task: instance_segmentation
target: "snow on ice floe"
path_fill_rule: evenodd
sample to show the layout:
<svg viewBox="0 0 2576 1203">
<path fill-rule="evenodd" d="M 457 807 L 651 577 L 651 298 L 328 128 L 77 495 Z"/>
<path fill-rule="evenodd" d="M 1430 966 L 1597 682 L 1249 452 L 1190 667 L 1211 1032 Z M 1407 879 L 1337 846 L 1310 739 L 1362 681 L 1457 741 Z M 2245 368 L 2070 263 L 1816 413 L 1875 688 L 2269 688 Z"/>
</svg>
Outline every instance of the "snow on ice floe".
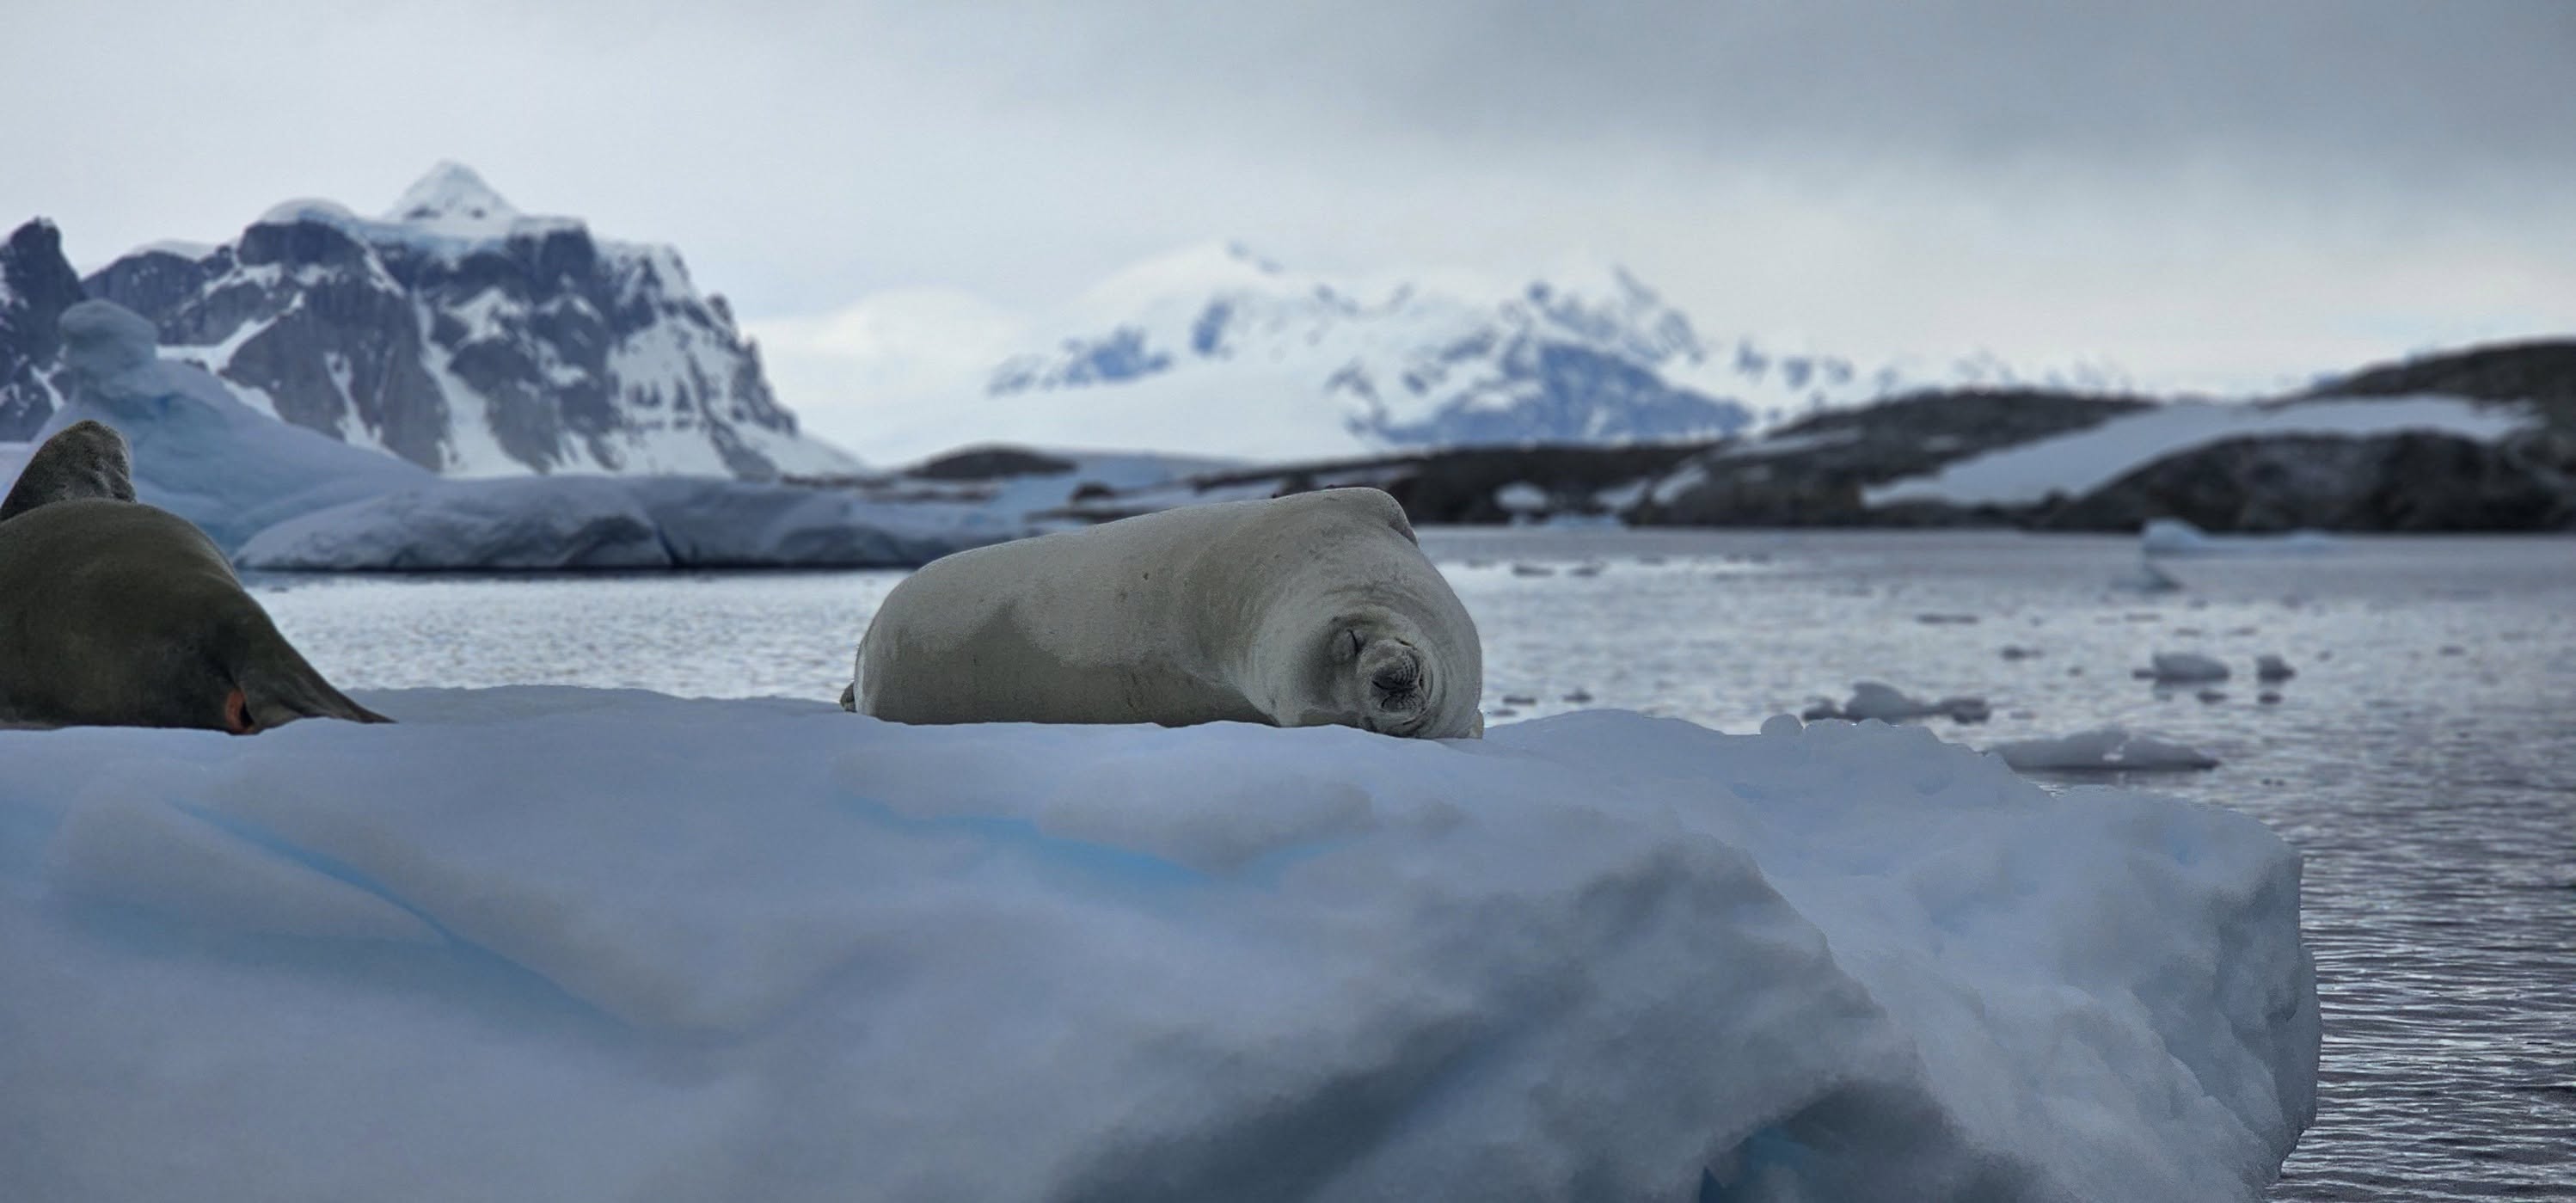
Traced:
<svg viewBox="0 0 2576 1203">
<path fill-rule="evenodd" d="M 2109 584 L 2115 591 L 2144 594 L 2158 594 L 2178 591 L 2183 588 L 2182 583 L 2157 565 L 2154 561 L 2142 556 L 2134 568 L 2113 578 Z"/>
<path fill-rule="evenodd" d="M 2303 434 L 2377 435 L 2405 431 L 2432 431 L 2492 442 L 2533 423 L 2532 415 L 2523 409 L 2483 405 L 2459 398 L 2428 396 L 2399 398 L 2328 398 L 2278 405 L 2178 402 L 2151 407 L 2072 433 L 2012 446 L 1949 464 L 1936 472 L 1864 490 L 1864 502 L 1872 507 L 1903 501 L 1938 501 L 1961 506 L 2038 504 L 2054 493 L 2083 496 L 2165 456 L 2221 440 L 2260 435 Z"/>
<path fill-rule="evenodd" d="M 2220 761 L 2189 746 L 2113 727 L 2085 731 L 2058 738 L 2005 742 L 1990 749 L 2016 770 L 2064 772 L 2135 771 L 2190 771 L 2214 768 Z"/>
<path fill-rule="evenodd" d="M 2319 1014 L 2297 928 L 2298 858 L 2259 823 L 2224 809 L 2104 788 L 2050 795 L 1995 760 L 1913 729 L 1776 719 L 1752 737 L 1604 710 L 1533 721 L 1460 743 L 1391 740 L 1344 728 L 893 726 L 801 700 L 687 701 L 639 692 L 530 688 L 366 694 L 396 726 L 302 723 L 246 740 L 175 730 L 0 731 L 0 1028 L 0 1128 L 44 1154 L 10 1169 L 27 1198 L 205 1199 L 1072 1198 L 2254 1199 L 2313 1112 Z"/>
</svg>

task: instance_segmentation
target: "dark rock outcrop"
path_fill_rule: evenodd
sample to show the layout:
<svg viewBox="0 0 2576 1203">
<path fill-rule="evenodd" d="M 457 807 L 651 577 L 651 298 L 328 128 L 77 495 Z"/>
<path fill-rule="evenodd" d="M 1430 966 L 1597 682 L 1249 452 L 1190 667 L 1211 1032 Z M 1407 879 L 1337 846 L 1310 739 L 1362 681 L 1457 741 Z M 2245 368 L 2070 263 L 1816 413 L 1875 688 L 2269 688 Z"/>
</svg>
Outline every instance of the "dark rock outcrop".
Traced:
<svg viewBox="0 0 2576 1203">
<path fill-rule="evenodd" d="M 2493 401 L 2529 402 L 2554 425 L 2576 428 L 2576 339 L 2552 339 L 2481 346 L 2371 367 L 2320 384 L 2307 395 L 2378 396 L 2437 394 Z"/>
<path fill-rule="evenodd" d="M 37 219 L 20 226 L 0 247 L 0 441 L 30 440 L 59 407 L 63 395 L 58 377 L 61 340 L 57 325 L 63 311 L 86 297 L 80 278 L 62 254 L 59 230 L 49 221 Z"/>
<path fill-rule="evenodd" d="M 980 446 L 948 453 L 907 469 L 907 475 L 928 480 L 955 481 L 989 480 L 1022 476 L 1063 474 L 1077 470 L 1075 462 L 1020 448 L 1004 446 Z"/>
<path fill-rule="evenodd" d="M 2576 493 L 2567 480 L 2518 456 L 2507 446 L 2425 431 L 2361 437 L 2283 435 L 2223 440 L 2161 458 L 2077 499 L 2043 509 L 2028 524 L 2055 530 L 2134 531 L 2154 518 L 2178 518 L 2210 532 L 2265 533 L 2304 529 L 2393 532 L 2524 531 L 2563 529 L 2576 519 Z"/>
</svg>

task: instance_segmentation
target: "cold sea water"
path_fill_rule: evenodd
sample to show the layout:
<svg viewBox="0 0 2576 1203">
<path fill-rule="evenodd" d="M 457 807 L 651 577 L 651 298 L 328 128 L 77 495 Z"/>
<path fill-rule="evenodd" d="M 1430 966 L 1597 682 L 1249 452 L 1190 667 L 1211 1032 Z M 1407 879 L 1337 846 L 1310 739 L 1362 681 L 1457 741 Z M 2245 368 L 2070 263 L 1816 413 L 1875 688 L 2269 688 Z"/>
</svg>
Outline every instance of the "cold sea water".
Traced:
<svg viewBox="0 0 2576 1203">
<path fill-rule="evenodd" d="M 2272 1196 L 2298 1200 L 2576 1198 L 2576 540 L 2523 538 L 2340 539 L 2324 546 L 2157 561 L 2180 588 L 2142 590 L 2136 540 L 1985 533 L 1798 533 L 1461 530 L 1425 532 L 1424 542 L 1476 617 L 1484 639 L 1490 723 L 1598 706 L 1673 715 L 1737 733 L 1875 679 L 1920 696 L 1982 695 L 1993 716 L 1979 725 L 1929 720 L 1944 737 L 1977 746 L 2117 724 L 2182 739 L 2223 761 L 2207 773 L 2139 775 L 2127 783 L 2237 808 L 2262 819 L 2305 854 L 2303 930 L 2316 962 L 2325 1021 L 2319 1112 Z M 848 679 L 853 642 L 898 572 L 558 577 L 257 577 L 251 583 L 289 636 L 347 688 L 565 683 L 716 696 L 777 694 L 830 701 Z M 2235 670 L 2209 697 L 2132 678 L 2157 651 L 2199 651 Z M 2285 656 L 2298 675 L 2274 687 L 2253 680 L 2255 656 Z"/>
</svg>

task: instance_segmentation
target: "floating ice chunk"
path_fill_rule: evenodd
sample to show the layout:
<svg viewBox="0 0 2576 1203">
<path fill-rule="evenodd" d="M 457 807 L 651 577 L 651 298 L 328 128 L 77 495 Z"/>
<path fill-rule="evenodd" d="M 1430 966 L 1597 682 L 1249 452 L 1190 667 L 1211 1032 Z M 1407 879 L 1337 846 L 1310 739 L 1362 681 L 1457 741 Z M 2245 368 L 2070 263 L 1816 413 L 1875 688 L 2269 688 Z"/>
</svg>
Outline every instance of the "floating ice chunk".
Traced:
<svg viewBox="0 0 2576 1203">
<path fill-rule="evenodd" d="M 2132 570 L 2113 578 L 2110 584 L 2113 589 L 2129 592 L 2151 594 L 2178 591 L 2183 587 L 2180 581 L 2143 556 Z"/>
<path fill-rule="evenodd" d="M 2225 664 L 2213 658 L 2195 653 L 2158 653 L 2153 654 L 2151 668 L 2145 671 L 2159 684 L 2190 684 L 2227 680 L 2232 674 Z"/>
<path fill-rule="evenodd" d="M 2295 676 L 2295 671 L 2284 658 L 2276 654 L 2265 654 L 2258 657 L 2257 664 L 2257 677 L 2260 682 L 2275 683 L 2288 680 Z"/>
<path fill-rule="evenodd" d="M 2209 535 L 2188 522 L 2175 519 L 2157 519 L 2149 521 L 2141 532 L 2140 547 L 2143 555 L 2170 557 L 2234 555 L 2309 554 L 2339 549 L 2339 540 L 2320 532 L 2303 530 L 2281 535 Z"/>
<path fill-rule="evenodd" d="M 1827 706 L 1821 712 L 1811 709 L 1810 718 L 1841 718 L 1857 721 L 1874 719 L 1892 723 L 1914 718 L 1942 715 L 1962 723 L 1983 722 L 1990 716 L 1991 710 L 1984 698 L 1972 696 L 1951 696 L 1932 701 L 1916 698 L 1881 682 L 1862 681 L 1855 683 L 1852 695 L 1839 708 Z"/>
<path fill-rule="evenodd" d="M 1552 503 L 1550 496 L 1543 488 L 1528 482 L 1516 482 L 1496 488 L 1494 495 L 1495 505 L 1516 516 L 1531 516 L 1547 511 Z"/>
<path fill-rule="evenodd" d="M 2219 760 L 2188 746 L 2112 727 L 2085 731 L 2058 738 L 2004 742 L 1990 749 L 2016 770 L 2067 772 L 2106 771 L 2192 771 L 2217 767 Z"/>
</svg>

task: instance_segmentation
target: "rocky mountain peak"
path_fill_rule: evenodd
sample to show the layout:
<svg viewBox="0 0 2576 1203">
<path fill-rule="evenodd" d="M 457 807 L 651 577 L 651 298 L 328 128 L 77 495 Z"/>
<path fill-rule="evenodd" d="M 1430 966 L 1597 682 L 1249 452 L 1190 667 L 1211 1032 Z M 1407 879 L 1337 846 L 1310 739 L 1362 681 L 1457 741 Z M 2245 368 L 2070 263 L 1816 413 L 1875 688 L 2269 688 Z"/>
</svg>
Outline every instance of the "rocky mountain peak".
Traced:
<svg viewBox="0 0 2576 1203">
<path fill-rule="evenodd" d="M 469 224 L 502 227 L 523 215 L 471 168 L 453 161 L 442 161 L 409 187 L 382 217 L 385 222 L 451 225 Z"/>
<path fill-rule="evenodd" d="M 56 360 L 61 343 L 57 323 L 62 312 L 85 297 L 81 281 L 62 253 L 60 232 L 52 222 L 39 217 L 17 228 L 0 247 L 0 440 L 22 440 L 31 437 L 53 413 L 59 402 Z"/>
<path fill-rule="evenodd" d="M 297 200 L 272 208 L 231 243 L 194 256 L 150 247 L 112 263 L 88 279 L 89 293 L 131 308 L 155 324 L 164 352 L 214 372 L 256 411 L 444 473 L 476 476 L 563 472 L 660 473 L 749 477 L 848 471 L 849 457 L 806 437 L 770 391 L 755 350 L 723 306 L 697 292 L 672 247 L 597 239 L 579 219 L 524 215 L 470 168 L 449 161 L 430 170 L 380 218 L 364 218 L 329 200 Z"/>
</svg>

